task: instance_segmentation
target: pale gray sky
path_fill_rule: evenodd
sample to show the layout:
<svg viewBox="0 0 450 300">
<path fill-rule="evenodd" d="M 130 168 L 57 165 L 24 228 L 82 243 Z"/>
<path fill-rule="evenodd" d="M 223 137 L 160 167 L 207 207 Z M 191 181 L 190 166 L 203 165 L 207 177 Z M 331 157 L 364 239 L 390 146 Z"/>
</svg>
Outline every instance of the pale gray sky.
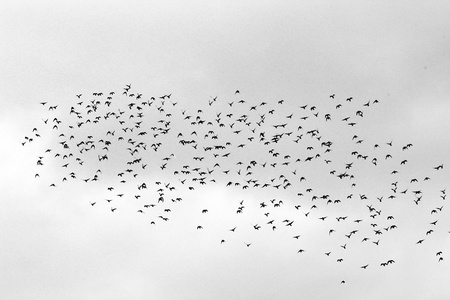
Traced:
<svg viewBox="0 0 450 300">
<path fill-rule="evenodd" d="M 450 243 L 448 208 L 439 191 L 448 187 L 450 113 L 450 44 L 449 3 L 445 1 L 115 1 L 4 1 L 0 14 L 0 125 L 2 168 L 0 175 L 0 288 L 3 299 L 405 299 L 448 299 L 450 295 L 449 279 Z M 130 100 L 120 94 L 130 82 L 134 93 L 142 93 L 144 99 L 172 93 L 173 126 L 187 135 L 193 130 L 182 128 L 181 109 L 187 109 L 193 116 L 200 107 L 211 120 L 221 110 L 229 109 L 235 114 L 255 114 L 248 109 L 264 101 L 278 112 L 265 126 L 284 123 L 291 111 L 299 125 L 302 105 L 316 105 L 322 116 L 330 111 L 333 123 L 308 119 L 325 137 L 334 142 L 329 169 L 324 163 L 300 164 L 296 172 L 308 174 L 306 185 L 318 196 L 328 193 L 335 199 L 354 193 L 353 202 L 327 206 L 322 200 L 308 218 L 304 216 L 313 203 L 309 194 L 296 211 L 297 190 L 224 188 L 224 184 L 233 177 L 218 176 L 218 183 L 196 188 L 194 192 L 184 192 L 182 202 L 171 205 L 170 221 L 150 225 L 151 213 L 137 214 L 144 200 L 112 201 L 121 207 L 112 214 L 105 185 L 115 180 L 120 167 L 110 164 L 98 185 L 81 181 L 59 182 L 67 172 L 49 158 L 42 169 L 37 169 L 36 160 L 47 148 L 55 148 L 59 139 L 53 130 L 45 131 L 42 119 L 55 116 L 67 123 L 75 120 L 66 113 L 79 101 L 89 102 L 92 93 L 116 91 L 114 106 Z M 161 158 L 175 151 L 180 165 L 190 154 L 169 147 L 140 175 L 155 187 L 153 181 L 180 183 L 159 169 Z M 379 228 L 395 223 L 399 228 L 383 234 L 377 246 L 366 204 L 381 209 Z M 353 189 L 328 175 L 331 165 L 340 172 L 352 160 L 358 185 Z M 348 155 L 355 147 L 373 158 L 375 142 L 382 146 L 377 168 Z M 259 147 L 249 148 L 234 155 L 233 161 L 255 159 L 262 163 L 267 157 Z M 277 197 L 286 203 L 269 217 L 263 215 L 258 203 Z M 400 169 L 398 199 L 388 200 L 392 180 L 389 171 Z M 414 205 L 410 178 L 418 178 L 424 194 L 421 205 Z M 38 127 L 43 137 L 23 147 L 24 136 L 31 136 L 33 127 Z M 380 102 L 364 109 L 364 118 L 354 117 L 355 109 L 376 98 Z M 101 166 L 94 159 L 86 157 L 86 165 L 77 169 L 95 171 Z M 383 161 L 390 140 L 394 145 L 392 166 Z M 262 168 L 257 178 L 268 180 L 280 173 Z M 358 123 L 353 129 L 338 120 L 347 114 Z M 295 146 L 281 149 L 293 157 L 302 156 Z M 231 108 L 225 103 L 245 99 L 245 106 Z M 356 134 L 365 141 L 356 147 L 350 136 Z M 246 204 L 243 215 L 235 214 L 241 200 Z M 39 102 L 60 106 L 52 113 Z M 135 193 L 135 184 L 123 188 L 129 196 Z M 292 228 L 284 226 L 282 219 L 296 220 Z M 356 228 L 360 231 L 350 239 L 343 236 Z M 275 232 L 267 223 L 273 217 L 277 224 Z M 387 259 L 395 259 L 395 264 L 379 267 Z M 337 223 L 335 217 L 349 215 L 348 220 Z M 231 133 L 224 133 L 234 143 L 240 141 Z M 414 147 L 403 152 L 400 148 L 410 142 Z M 110 154 L 123 162 L 118 149 Z M 352 221 L 360 216 L 365 219 L 359 226 Z M 92 132 L 98 139 L 105 126 Z M 370 197 L 365 202 L 359 199 L 359 193 Z M 429 212 L 443 205 L 438 215 Z M 256 223 L 263 226 L 258 232 L 252 228 Z M 386 218 L 389 214 L 396 216 L 389 224 Z M 400 191 L 408 188 L 407 196 L 401 197 Z M 398 165 L 401 159 L 409 160 L 405 166 Z M 217 96 L 215 107 L 207 103 Z M 368 242 L 360 243 L 364 236 L 371 236 Z M 48 188 L 54 179 L 58 188 Z M 343 104 L 342 110 L 334 109 L 337 103 Z M 444 170 L 432 169 L 442 163 Z M 438 263 L 439 250 L 444 260 Z M 424 176 L 432 177 L 425 185 Z M 352 104 L 344 100 L 353 96 Z M 337 233 L 327 234 L 332 227 Z M 228 230 L 237 226 L 235 234 Z M 204 230 L 195 230 L 200 223 Z"/>
</svg>

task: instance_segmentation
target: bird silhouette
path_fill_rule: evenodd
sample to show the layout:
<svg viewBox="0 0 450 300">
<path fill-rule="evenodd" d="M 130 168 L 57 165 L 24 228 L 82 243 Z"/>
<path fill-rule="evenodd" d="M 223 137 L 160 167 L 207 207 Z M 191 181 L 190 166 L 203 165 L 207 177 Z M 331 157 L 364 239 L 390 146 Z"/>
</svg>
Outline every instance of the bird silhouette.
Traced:
<svg viewBox="0 0 450 300">
<path fill-rule="evenodd" d="M 238 239 L 247 229 L 257 235 L 281 234 L 299 240 L 309 234 L 300 231 L 304 225 L 317 228 L 317 238 L 324 237 L 331 244 L 317 252 L 331 256 L 339 250 L 343 254 L 336 262 L 347 261 L 348 251 L 360 251 L 363 256 L 368 246 L 382 252 L 389 243 L 389 237 L 399 224 L 393 224 L 400 205 L 410 205 L 423 213 L 424 218 L 435 217 L 435 221 L 414 220 L 433 227 L 411 235 L 413 239 L 411 243 L 422 244 L 425 236 L 439 237 L 443 224 L 437 221 L 445 215 L 446 192 L 441 187 L 433 192 L 434 181 L 445 175 L 444 161 L 427 167 L 425 161 L 419 163 L 413 159 L 413 144 L 406 142 L 401 146 L 392 136 L 379 138 L 362 129 L 380 125 L 367 123 L 371 115 L 384 105 L 377 100 L 363 101 L 355 97 L 341 97 L 329 92 L 323 98 L 299 105 L 287 98 L 261 101 L 241 96 L 239 89 L 234 92 L 239 98 L 223 101 L 220 95 L 195 103 L 187 103 L 174 94 L 146 95 L 130 84 L 126 84 L 117 95 L 113 92 L 77 93 L 66 101 L 39 102 L 35 104 L 43 110 L 38 124 L 22 135 L 20 142 L 24 147 L 49 140 L 50 146 L 44 144 L 30 168 L 36 178 L 48 186 L 62 190 L 68 186 L 80 182 L 87 187 L 97 188 L 107 195 L 100 197 L 110 203 L 114 200 L 114 208 L 101 201 L 89 201 L 95 212 L 109 207 L 112 213 L 121 208 L 119 216 L 124 213 L 140 213 L 141 218 L 150 218 L 150 224 L 160 227 L 159 220 L 168 222 L 181 215 L 183 206 L 189 214 L 193 206 L 193 219 L 203 224 L 195 226 L 199 235 L 210 234 L 210 230 L 199 230 L 213 222 L 219 222 L 218 213 L 226 214 L 228 210 L 217 211 L 213 207 L 218 200 L 214 197 L 203 206 L 196 206 L 182 199 L 219 187 L 221 195 L 252 195 L 252 201 L 239 199 L 232 203 L 233 214 L 217 241 L 231 245 L 231 239 Z M 368 257 L 367 264 L 359 267 L 365 269 L 373 262 L 386 267 L 396 261 Z M 235 231 L 239 225 L 233 218 L 246 221 L 243 230 Z M 376 190 L 362 190 L 368 181 L 373 186 L 377 186 Z M 355 242 L 354 237 L 363 232 L 360 242 Z M 416 166 L 418 171 L 413 175 L 410 170 Z M 443 262 L 442 251 L 437 258 Z M 304 249 L 293 248 L 300 254 Z M 332 189 L 339 185 L 339 193 Z M 226 97 L 233 97 L 232 90 Z M 150 178 L 161 178 L 154 182 Z"/>
</svg>

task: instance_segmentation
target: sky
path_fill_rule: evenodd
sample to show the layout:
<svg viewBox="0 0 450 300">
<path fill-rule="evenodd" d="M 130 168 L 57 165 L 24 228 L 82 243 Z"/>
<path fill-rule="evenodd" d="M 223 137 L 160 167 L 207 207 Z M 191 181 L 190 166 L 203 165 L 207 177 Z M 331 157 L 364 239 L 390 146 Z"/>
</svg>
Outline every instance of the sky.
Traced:
<svg viewBox="0 0 450 300">
<path fill-rule="evenodd" d="M 0 13 L 0 125 L 2 168 L 0 175 L 0 254 L 0 289 L 4 299 L 251 299 L 447 299 L 449 295 L 450 227 L 444 189 L 448 187 L 449 119 L 450 8 L 447 1 L 112 1 L 4 1 Z M 133 127 L 138 111 L 126 105 L 149 100 L 155 96 L 152 106 L 145 105 L 143 123 L 158 126 L 157 119 L 170 120 L 171 134 L 158 136 L 163 143 L 159 151 L 138 149 L 148 168 L 124 166 L 131 156 L 124 145 L 114 139 L 107 161 L 97 161 L 101 139 L 113 139 L 108 130 L 139 140 L 137 134 L 126 132 L 112 119 L 71 129 L 66 126 L 90 118 L 85 105 L 95 98 L 102 103 L 94 114 L 125 111 L 127 126 Z M 236 162 L 258 161 L 253 174 L 260 182 L 279 183 L 281 174 L 292 179 L 292 187 L 276 189 L 226 187 L 227 182 L 238 182 Z M 78 142 L 93 134 L 97 148 L 76 155 L 85 161 L 82 166 L 71 160 L 66 170 L 61 159 L 52 156 L 71 133 Z M 197 117 L 212 121 L 220 143 L 230 142 L 228 149 L 217 153 L 231 152 L 229 160 L 202 150 L 203 145 L 214 143 L 202 126 L 190 124 Z M 197 154 L 207 158 L 197 164 L 204 170 L 215 170 L 203 186 L 173 173 L 184 165 L 193 168 Z M 283 139 L 272 148 L 282 156 L 275 159 L 268 151 L 271 146 L 246 140 L 252 128 L 266 132 L 266 139 L 283 132 Z M 321 141 L 305 133 L 299 143 L 292 143 L 301 124 L 305 130 L 320 130 Z M 199 152 L 190 145 L 180 146 L 178 132 L 188 141 L 196 129 Z M 249 115 L 250 127 L 236 120 L 236 128 L 243 128 L 240 134 L 233 133 L 229 124 L 243 114 Z M 158 203 L 156 190 L 166 185 L 176 187 L 175 192 L 165 191 L 165 203 Z M 334 168 L 337 173 L 354 173 L 356 186 L 329 173 Z M 120 185 L 118 173 L 129 167 L 139 172 L 135 179 L 125 173 L 126 183 Z M 329 205 L 323 199 L 311 200 L 326 194 L 343 202 Z M 332 141 L 332 151 L 326 154 L 318 142 Z M 71 170 L 77 173 L 76 180 L 60 181 Z M 303 161 L 308 155 L 320 152 L 321 156 L 310 163 Z M 423 192 L 423 200 L 415 205 L 414 189 Z M 126 194 L 123 198 L 106 190 L 109 185 Z M 288 137 L 284 130 L 272 126 L 285 123 L 293 135 Z M 141 138 L 151 144 L 154 132 L 147 126 L 148 135 Z M 366 161 L 350 154 L 352 150 L 370 156 Z M 289 167 L 280 166 L 286 154 L 292 156 Z M 136 185 L 145 181 L 150 189 L 136 191 Z M 351 126 L 340 120 L 347 116 L 358 124 Z M 376 237 L 372 224 L 376 223 L 383 234 Z M 101 179 L 97 182 L 80 180 L 93 177 L 95 172 Z M 114 90 L 111 109 L 104 103 Z M 52 129 L 55 117 L 62 122 L 59 129 Z M 369 206 L 381 213 L 371 219 Z M 157 205 L 138 213 L 145 203 Z M 266 120 L 261 126 L 255 124 L 264 113 Z M 73 106 L 83 118 L 68 113 Z M 284 201 L 278 209 L 269 200 Z M 36 165 L 39 156 L 44 156 L 44 166 Z M 383 267 L 379 264 L 392 259 L 396 262 Z M 333 121 L 324 121 L 324 114 L 330 113 Z M 319 117 L 314 117 L 312 106 L 316 106 Z M 293 226 L 285 226 L 284 220 L 294 221 Z M 167 170 L 160 169 L 166 156 Z M 142 93 L 142 101 L 130 95 Z M 398 228 L 386 230 L 382 228 L 395 224 Z M 172 203 L 173 197 L 180 197 L 184 200 Z M 165 222 L 157 216 L 161 214 L 170 220 Z M 300 175 L 307 177 L 305 182 L 298 181 Z M 276 159 L 278 167 L 268 166 Z M 354 113 L 363 110 L 363 118 Z M 377 156 L 377 166 L 370 160 Z M 338 216 L 349 216 L 338 222 Z M 268 222 L 273 219 L 276 230 Z M 33 143 L 24 139 L 33 136 Z"/>
</svg>

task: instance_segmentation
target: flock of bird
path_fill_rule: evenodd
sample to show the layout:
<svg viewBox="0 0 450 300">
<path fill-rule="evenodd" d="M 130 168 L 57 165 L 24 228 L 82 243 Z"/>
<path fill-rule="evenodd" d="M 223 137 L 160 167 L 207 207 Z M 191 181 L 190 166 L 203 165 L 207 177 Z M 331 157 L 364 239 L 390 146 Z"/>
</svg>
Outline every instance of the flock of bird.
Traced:
<svg viewBox="0 0 450 300">
<path fill-rule="evenodd" d="M 431 219 L 423 221 L 427 228 L 424 232 L 417 232 L 417 240 L 410 242 L 419 246 L 438 231 L 448 233 L 440 226 L 439 217 L 445 207 L 446 187 L 435 190 L 429 183 L 445 169 L 442 163 L 420 169 L 427 174 L 414 176 L 408 166 L 414 157 L 408 154 L 413 143 L 400 144 L 394 140 L 372 141 L 370 136 L 361 136 L 359 129 L 363 124 L 363 119 L 380 105 L 378 100 L 364 101 L 332 94 L 322 103 L 288 103 L 284 100 L 262 101 L 245 100 L 238 89 L 226 100 L 213 97 L 196 107 L 184 107 L 169 94 L 156 97 L 149 97 L 133 91 L 130 83 L 118 94 L 97 92 L 90 95 L 77 94 L 69 104 L 41 102 L 45 115 L 39 126 L 34 127 L 21 143 L 25 146 L 39 140 L 44 133 L 50 135 L 52 144 L 37 156 L 35 178 L 40 178 L 46 165 L 53 169 L 48 185 L 53 189 L 79 180 L 105 190 L 105 199 L 91 199 L 88 205 L 117 213 L 132 204 L 137 206 L 133 212 L 148 217 L 152 226 L 169 221 L 173 210 L 191 191 L 215 185 L 238 194 L 257 193 L 261 200 L 256 203 L 241 199 L 235 199 L 234 217 L 245 216 L 250 208 L 260 217 L 256 222 L 248 220 L 250 230 L 274 232 L 280 230 L 290 230 L 293 239 L 302 241 L 299 223 L 307 222 L 326 226 L 323 237 L 333 241 L 323 253 L 326 258 L 338 263 L 343 263 L 347 249 L 365 246 L 377 247 L 401 226 L 390 208 L 399 205 L 430 210 Z M 218 244 L 225 246 L 241 225 L 226 229 Z M 201 231 L 209 225 L 201 223 L 201 216 L 215 208 L 205 207 L 199 210 L 199 224 L 193 229 Z M 386 257 L 375 263 L 380 267 L 389 267 L 395 264 L 395 257 Z M 388 181 L 385 186 L 371 186 L 369 176 L 377 177 L 379 182 Z M 444 261 L 443 251 L 435 249 L 436 262 Z M 375 266 L 371 261 L 358 267 L 364 270 Z M 294 250 L 300 255 L 309 249 L 304 246 Z M 288 217 L 280 217 L 278 211 L 289 211 Z M 250 247 L 253 243 L 249 241 L 243 246 Z M 347 207 L 357 207 L 347 213 Z"/>
</svg>

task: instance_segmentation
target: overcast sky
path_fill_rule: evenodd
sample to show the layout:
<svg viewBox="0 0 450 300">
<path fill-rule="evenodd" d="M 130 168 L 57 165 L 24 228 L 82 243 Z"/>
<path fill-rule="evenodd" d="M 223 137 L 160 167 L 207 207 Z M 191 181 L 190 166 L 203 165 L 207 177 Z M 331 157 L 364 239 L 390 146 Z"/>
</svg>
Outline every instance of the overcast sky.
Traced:
<svg viewBox="0 0 450 300">
<path fill-rule="evenodd" d="M 0 175 L 0 288 L 3 299 L 407 299 L 445 299 L 449 298 L 450 222 L 443 191 L 448 186 L 450 114 L 450 45 L 449 2 L 443 1 L 5 1 L 0 12 L 0 125 L 2 168 Z M 293 161 L 287 170 L 304 174 L 307 179 L 299 188 L 273 189 L 225 187 L 227 181 L 236 181 L 236 161 L 273 159 L 267 146 L 251 146 L 240 150 L 236 147 L 242 140 L 230 131 L 221 133 L 221 142 L 232 142 L 230 165 L 222 158 L 216 181 L 189 191 L 182 188 L 177 177 L 160 169 L 163 157 L 176 154 L 169 164 L 170 171 L 190 163 L 195 150 L 184 151 L 176 140 L 179 130 L 187 139 L 192 130 L 183 119 L 182 110 L 196 117 L 198 108 L 204 110 L 202 117 L 214 120 L 218 114 L 250 115 L 254 123 L 264 112 L 268 119 L 260 129 L 275 134 L 273 125 L 286 123 L 295 131 L 305 115 L 304 128 L 319 129 L 324 141 L 333 140 L 329 166 L 320 146 L 313 145 L 324 156 L 309 165 Z M 162 151 L 142 154 L 150 165 L 137 176 L 149 184 L 148 201 L 133 198 L 136 184 L 122 185 L 128 200 L 105 201 L 110 195 L 105 187 L 121 180 L 115 175 L 126 168 L 121 166 L 128 153 L 119 147 L 110 153 L 110 162 L 100 162 L 84 153 L 85 164 L 76 171 L 89 173 L 67 183 L 60 182 L 74 164 L 66 170 L 53 156 L 62 138 L 42 121 L 56 117 L 65 124 L 76 124 L 76 118 L 68 113 L 73 105 L 81 111 L 97 92 L 103 104 L 110 91 L 115 91 L 112 108 L 128 111 L 129 95 L 121 95 L 127 84 L 131 84 L 130 93 L 142 93 L 144 101 L 156 96 L 148 123 L 162 117 L 154 108 L 162 104 L 160 96 L 172 94 L 164 109 L 172 115 L 173 134 L 163 139 Z M 165 223 L 149 210 L 137 214 L 143 203 L 156 203 L 156 180 L 174 185 L 184 201 L 158 204 L 157 213 L 170 206 L 169 221 Z M 304 160 L 309 139 L 303 144 L 280 144 L 280 153 Z M 105 137 L 105 131 L 122 129 L 99 124 L 86 131 L 73 131 L 77 138 L 92 133 L 96 141 Z M 344 199 L 352 192 L 354 198 L 339 205 L 327 205 L 325 201 L 311 202 L 311 196 L 330 194 L 332 199 Z M 259 167 L 254 173 L 262 181 L 277 177 L 285 171 Z M 328 173 L 334 167 L 338 172 L 354 172 L 356 188 Z M 82 182 L 99 168 L 104 168 L 99 183 Z M 35 163 L 48 148 L 53 149 L 41 169 Z M 25 136 L 32 137 L 34 126 L 42 136 L 22 146 Z M 422 190 L 424 199 L 416 206 L 412 190 Z M 349 153 L 357 149 L 370 157 L 364 162 Z M 370 218 L 366 204 L 380 210 L 379 218 Z M 275 197 L 285 202 L 277 211 L 269 200 Z M 307 186 L 314 190 L 302 198 L 296 194 Z M 353 127 L 340 120 L 347 115 L 358 124 Z M 370 223 L 377 223 L 383 234 L 377 237 Z M 214 159 L 206 154 L 205 164 L 211 169 Z M 318 108 L 320 118 L 313 117 L 312 105 Z M 381 268 L 380 263 L 393 259 L 395 263 Z M 394 180 L 390 172 L 396 168 L 401 171 Z M 292 227 L 285 226 L 284 219 L 295 220 Z M 244 213 L 235 214 L 243 199 Z M 329 112 L 334 120 L 327 122 L 322 117 Z M 364 110 L 364 118 L 354 115 L 358 109 Z M 382 228 L 394 224 L 399 228 L 386 231 Z M 394 181 L 399 181 L 397 193 L 392 191 Z M 337 222 L 337 216 L 348 216 L 348 220 Z M 275 218 L 276 231 L 267 222 Z M 352 230 L 359 230 L 350 238 L 344 236 Z M 277 110 L 273 117 L 267 112 L 271 107 Z M 345 165 L 353 162 L 354 169 L 345 170 Z M 261 201 L 272 207 L 261 210 Z M 267 101 L 252 112 L 250 107 Z M 48 111 L 50 105 L 59 105 L 55 111 Z M 230 177 L 221 172 L 232 168 Z M 104 105 L 98 110 L 104 113 L 109 109 Z M 384 159 L 387 152 L 393 156 L 392 160 Z M 369 160 L 378 157 L 377 167 Z M 397 199 L 387 200 L 394 192 Z M 409 184 L 414 177 L 420 183 Z M 443 163 L 443 170 L 433 169 Z M 402 150 L 409 142 L 414 146 Z"/>
</svg>

